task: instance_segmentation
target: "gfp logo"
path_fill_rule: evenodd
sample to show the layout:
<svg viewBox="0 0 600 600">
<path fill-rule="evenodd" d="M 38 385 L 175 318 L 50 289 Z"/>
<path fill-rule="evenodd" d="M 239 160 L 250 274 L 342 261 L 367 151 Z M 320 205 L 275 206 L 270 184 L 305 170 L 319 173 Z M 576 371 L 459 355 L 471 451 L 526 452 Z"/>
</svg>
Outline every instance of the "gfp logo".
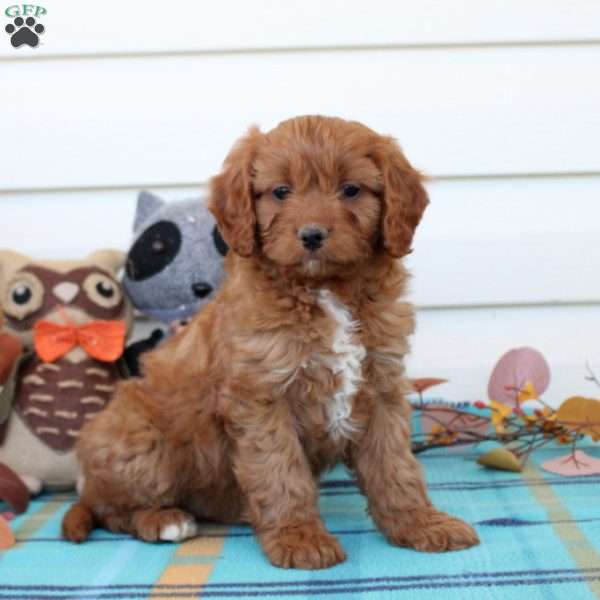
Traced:
<svg viewBox="0 0 600 600">
<path fill-rule="evenodd" d="M 13 20 L 12 23 L 7 24 L 5 28 L 6 33 L 11 36 L 10 41 L 13 47 L 17 48 L 24 45 L 27 45 L 33 48 L 37 47 L 39 43 L 39 35 L 44 33 L 46 27 L 35 20 L 47 13 L 47 10 L 41 6 L 26 4 L 9 6 L 5 11 L 5 15 Z"/>
</svg>

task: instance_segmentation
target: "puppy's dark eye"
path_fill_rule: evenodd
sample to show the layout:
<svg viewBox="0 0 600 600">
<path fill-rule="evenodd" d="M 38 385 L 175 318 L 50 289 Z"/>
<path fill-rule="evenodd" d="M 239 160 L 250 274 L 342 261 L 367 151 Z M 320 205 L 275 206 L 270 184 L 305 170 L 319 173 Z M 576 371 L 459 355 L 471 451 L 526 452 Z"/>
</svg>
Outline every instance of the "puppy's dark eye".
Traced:
<svg viewBox="0 0 600 600">
<path fill-rule="evenodd" d="M 273 195 L 279 200 L 283 200 L 291 193 L 291 189 L 287 186 L 279 186 L 272 191 Z"/>
<path fill-rule="evenodd" d="M 360 192 L 360 187 L 354 184 L 344 184 L 341 189 L 342 195 L 346 198 L 353 198 L 357 197 Z"/>
</svg>

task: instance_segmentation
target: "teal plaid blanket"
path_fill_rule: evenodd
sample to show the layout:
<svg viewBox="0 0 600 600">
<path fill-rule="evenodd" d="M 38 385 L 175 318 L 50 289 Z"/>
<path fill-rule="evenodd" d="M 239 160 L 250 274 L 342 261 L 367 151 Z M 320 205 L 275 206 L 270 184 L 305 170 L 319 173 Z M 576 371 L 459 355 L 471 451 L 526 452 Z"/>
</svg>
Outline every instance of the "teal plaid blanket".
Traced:
<svg viewBox="0 0 600 600">
<path fill-rule="evenodd" d="M 269 565 L 248 527 L 205 527 L 201 537 L 179 545 L 142 543 L 125 536 L 96 531 L 90 541 L 78 547 L 60 540 L 60 520 L 73 497 L 44 495 L 33 501 L 27 513 L 11 521 L 19 543 L 15 548 L 0 554 L 0 600 L 132 599 L 243 598 L 348 598 L 473 599 L 477 598 L 581 600 L 598 597 L 600 590 L 600 476 L 567 479 L 541 471 L 537 462 L 565 453 L 565 449 L 538 451 L 527 470 L 521 474 L 485 470 L 473 461 L 473 451 L 421 454 L 432 498 L 438 507 L 459 516 L 476 525 L 483 545 L 464 551 L 439 555 L 423 554 L 390 546 L 377 531 L 365 511 L 365 501 L 346 472 L 339 468 L 322 480 L 321 510 L 329 529 L 340 538 L 348 554 L 347 563 L 322 571 L 280 570 Z"/>
</svg>

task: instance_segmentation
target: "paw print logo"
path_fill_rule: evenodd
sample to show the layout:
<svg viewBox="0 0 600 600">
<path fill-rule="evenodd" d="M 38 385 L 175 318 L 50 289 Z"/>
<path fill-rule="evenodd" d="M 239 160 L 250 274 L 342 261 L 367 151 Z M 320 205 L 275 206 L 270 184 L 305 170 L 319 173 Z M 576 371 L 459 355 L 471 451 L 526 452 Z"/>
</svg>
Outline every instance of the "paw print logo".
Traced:
<svg viewBox="0 0 600 600">
<path fill-rule="evenodd" d="M 13 47 L 17 48 L 23 45 L 27 45 L 35 49 L 39 42 L 39 34 L 44 33 L 45 29 L 43 25 L 39 23 L 37 25 L 35 19 L 30 16 L 25 20 L 21 17 L 16 17 L 13 22 L 15 24 L 10 24 L 6 25 L 5 30 L 7 34 L 11 35 L 10 40 Z"/>
</svg>

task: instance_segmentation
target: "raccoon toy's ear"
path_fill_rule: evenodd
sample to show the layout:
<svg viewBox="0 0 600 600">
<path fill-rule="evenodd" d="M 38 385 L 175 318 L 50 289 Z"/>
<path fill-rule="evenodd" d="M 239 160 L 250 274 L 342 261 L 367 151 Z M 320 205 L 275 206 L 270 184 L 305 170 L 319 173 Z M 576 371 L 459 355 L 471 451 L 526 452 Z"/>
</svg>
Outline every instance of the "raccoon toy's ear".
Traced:
<svg viewBox="0 0 600 600">
<path fill-rule="evenodd" d="M 159 197 L 147 191 L 141 191 L 138 195 L 135 217 L 134 216 L 133 230 L 137 231 L 140 226 L 152 215 L 165 205 L 165 201 Z"/>
</svg>

